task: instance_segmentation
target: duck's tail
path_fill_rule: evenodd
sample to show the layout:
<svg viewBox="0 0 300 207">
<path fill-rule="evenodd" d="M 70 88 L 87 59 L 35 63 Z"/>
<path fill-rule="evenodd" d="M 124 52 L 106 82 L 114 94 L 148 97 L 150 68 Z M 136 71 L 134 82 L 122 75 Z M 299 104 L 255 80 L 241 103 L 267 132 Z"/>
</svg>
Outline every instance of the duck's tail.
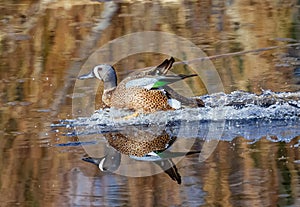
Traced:
<svg viewBox="0 0 300 207">
<path fill-rule="evenodd" d="M 153 72 L 156 73 L 152 75 L 165 75 L 172 66 L 175 61 L 176 60 L 172 57 L 169 58 L 171 59 L 165 59 L 164 62 L 163 62 L 154 69 Z"/>
</svg>

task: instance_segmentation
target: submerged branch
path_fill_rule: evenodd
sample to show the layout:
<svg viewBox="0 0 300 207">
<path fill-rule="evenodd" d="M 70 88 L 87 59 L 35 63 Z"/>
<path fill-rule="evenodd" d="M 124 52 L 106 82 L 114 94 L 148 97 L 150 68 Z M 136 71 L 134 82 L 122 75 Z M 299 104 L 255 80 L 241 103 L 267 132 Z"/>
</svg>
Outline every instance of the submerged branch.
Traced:
<svg viewBox="0 0 300 207">
<path fill-rule="evenodd" d="M 173 65 L 178 65 L 183 64 L 187 65 L 192 63 L 197 62 L 208 60 L 213 60 L 213 59 L 229 57 L 234 56 L 242 55 L 250 53 L 255 53 L 272 50 L 276 49 L 280 49 L 290 47 L 300 46 L 300 43 L 291 43 L 293 44 L 289 44 L 278 46 L 273 46 L 262 48 L 250 50 L 235 52 L 222 54 L 210 56 L 205 57 L 201 57 L 190 60 L 182 61 L 178 61 L 173 63 Z M 137 69 L 133 69 L 136 71 L 137 70 L 143 70 L 150 69 L 157 66 L 151 66 L 149 67 L 141 68 Z"/>
<path fill-rule="evenodd" d="M 190 64 L 194 62 L 208 60 L 233 56 L 243 55 L 249 53 L 256 53 L 271 50 L 285 48 L 287 47 L 300 46 L 300 43 L 292 43 L 294 44 L 290 44 L 278 46 L 273 46 L 262 48 L 250 50 L 244 51 L 235 52 L 223 54 L 210 56 L 206 57 L 202 57 L 187 61 L 182 61 L 176 62 L 172 65 L 181 64 Z"/>
</svg>

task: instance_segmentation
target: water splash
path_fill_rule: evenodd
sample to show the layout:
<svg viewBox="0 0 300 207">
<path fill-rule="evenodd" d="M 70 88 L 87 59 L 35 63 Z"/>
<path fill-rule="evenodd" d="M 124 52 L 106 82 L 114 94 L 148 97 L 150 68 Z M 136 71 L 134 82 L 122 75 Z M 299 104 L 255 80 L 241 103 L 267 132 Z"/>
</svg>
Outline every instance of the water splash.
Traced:
<svg viewBox="0 0 300 207">
<path fill-rule="evenodd" d="M 300 135 L 300 92 L 277 93 L 270 91 L 264 91 L 261 95 L 240 91 L 236 91 L 229 94 L 222 93 L 207 95 L 200 97 L 205 103 L 206 107 L 200 108 L 185 108 L 174 111 L 166 111 L 145 115 L 141 114 L 137 117 L 126 120 L 122 118 L 133 112 L 114 109 L 98 109 L 91 117 L 85 118 L 81 118 L 74 120 L 63 120 L 57 124 L 53 124 L 52 127 L 63 127 L 76 129 L 70 135 L 77 135 L 99 133 L 104 133 L 113 131 L 124 130 L 127 126 L 157 125 L 177 127 L 183 123 L 191 129 L 196 126 L 201 129 L 205 129 L 221 122 L 225 122 L 224 132 L 221 138 L 226 140 L 231 139 L 237 136 L 242 136 L 249 139 L 258 139 L 264 136 L 268 137 L 272 136 L 276 136 L 283 141 L 287 141 L 296 136 Z M 198 135 L 200 137 L 204 135 L 199 132 Z"/>
</svg>

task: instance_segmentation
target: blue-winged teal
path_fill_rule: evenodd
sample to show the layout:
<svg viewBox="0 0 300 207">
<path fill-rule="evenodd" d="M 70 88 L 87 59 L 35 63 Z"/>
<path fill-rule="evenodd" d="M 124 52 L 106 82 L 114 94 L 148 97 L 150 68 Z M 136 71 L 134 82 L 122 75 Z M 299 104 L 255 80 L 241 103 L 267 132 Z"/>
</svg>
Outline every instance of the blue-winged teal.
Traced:
<svg viewBox="0 0 300 207">
<path fill-rule="evenodd" d="M 81 160 L 91 163 L 95 165 L 103 172 L 113 172 L 117 170 L 121 163 L 120 164 L 121 159 L 121 155 L 119 152 L 112 156 L 108 155 L 100 158 L 90 157 L 85 157 Z M 171 179 L 175 181 L 179 184 L 181 184 L 181 177 L 174 162 L 170 159 L 159 159 L 161 160 L 151 161 L 156 164 L 167 174 L 168 174 Z"/>
<path fill-rule="evenodd" d="M 146 161 L 154 163 L 160 167 L 166 174 L 168 174 L 171 179 L 175 181 L 179 184 L 181 184 L 181 177 L 174 162 L 173 163 L 172 158 L 185 156 L 186 155 L 190 155 L 200 153 L 200 151 L 180 152 L 175 152 L 166 151 L 162 152 L 151 152 L 146 155 L 142 157 L 133 156 L 129 156 L 133 159 L 142 161 Z M 85 157 L 81 159 L 84 161 L 89 162 L 95 165 L 103 172 L 113 172 L 117 170 L 121 163 L 121 156 L 120 152 L 117 151 L 112 148 L 112 153 L 107 154 L 103 157 L 99 158 L 91 157 Z"/>
<path fill-rule="evenodd" d="M 107 148 L 106 149 L 105 156 L 99 158 L 91 157 L 86 157 L 82 160 L 95 164 L 101 171 L 105 172 L 108 171 L 113 172 L 117 170 L 121 163 L 121 153 L 127 155 L 131 158 L 135 160 L 141 161 L 152 162 L 159 166 L 166 173 L 174 180 L 179 184 L 181 183 L 181 177 L 177 170 L 176 165 L 173 163 L 172 158 L 182 157 L 188 155 L 199 153 L 201 151 L 176 152 L 172 152 L 168 150 L 173 144 L 176 140 L 177 136 L 171 136 L 164 130 L 160 133 L 154 128 L 150 131 L 146 131 L 138 129 L 135 127 L 128 127 L 130 128 L 123 132 L 115 132 L 104 134 L 105 138 L 108 142 Z"/>
<path fill-rule="evenodd" d="M 172 95 L 177 99 L 182 98 L 183 101 L 187 100 L 168 87 L 167 85 L 186 78 L 195 76 L 197 75 L 166 75 L 167 71 L 171 68 L 175 58 L 171 57 L 168 61 L 167 59 L 161 64 L 153 69 L 141 72 L 135 72 L 131 74 L 117 85 L 117 78 L 115 70 L 112 65 L 101 64 L 94 67 L 90 73 L 79 76 L 78 79 L 82 80 L 92 78 L 96 78 L 104 82 L 104 88 L 102 100 L 106 106 L 123 109 L 131 109 L 138 113 L 140 112 L 145 113 L 149 113 L 161 110 L 173 110 L 181 107 L 180 101 L 172 99 Z M 162 90 L 166 88 L 169 90 Z M 202 105 L 202 101 L 200 105 Z"/>
</svg>

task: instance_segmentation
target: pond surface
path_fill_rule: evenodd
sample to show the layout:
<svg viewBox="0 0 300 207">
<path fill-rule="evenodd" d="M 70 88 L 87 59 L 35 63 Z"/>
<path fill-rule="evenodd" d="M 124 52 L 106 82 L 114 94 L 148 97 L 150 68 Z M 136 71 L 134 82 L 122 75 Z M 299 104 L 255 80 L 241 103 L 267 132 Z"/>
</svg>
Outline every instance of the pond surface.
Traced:
<svg viewBox="0 0 300 207">
<path fill-rule="evenodd" d="M 27 1 L 12 2 L 0 1 L 0 93 L 1 97 L 0 112 L 0 201 L 2 206 L 300 206 L 300 124 L 299 120 L 300 110 L 299 7 L 294 1 L 206 1 L 107 1 L 101 2 L 84 0 L 78 1 Z M 198 79 L 186 81 L 185 87 L 174 86 L 181 94 L 199 96 L 207 106 L 199 109 L 188 108 L 139 116 L 128 120 L 117 118 L 130 114 L 123 111 L 104 109 L 101 100 L 102 84 L 94 86 L 95 80 L 80 82 L 75 79 L 78 75 L 105 60 L 115 66 L 119 81 L 133 70 L 157 65 L 174 53 L 179 51 L 176 61 L 189 61 L 206 56 L 215 56 L 210 62 L 200 61 L 209 70 L 218 72 L 218 78 L 212 79 L 209 72 Z M 121 46 L 112 45 L 116 39 L 137 32 L 146 31 L 166 32 L 188 40 L 202 50 L 203 54 L 188 56 L 192 50 L 184 52 L 183 42 L 159 39 L 156 52 L 152 52 L 152 39 L 134 39 Z M 140 153 L 117 142 L 121 140 L 134 146 L 141 143 L 140 136 L 167 148 L 161 153 L 168 158 L 162 160 L 141 160 Z M 200 68 L 192 64 L 188 67 L 177 64 L 171 72 L 186 74 L 197 72 Z M 88 157 L 99 158 L 113 158 L 104 164 L 105 172 L 90 163 L 86 162 Z M 131 55 L 130 50 L 141 48 L 150 50 Z M 100 92 L 94 96 L 88 96 L 96 91 Z M 92 104 L 92 108 L 87 108 L 85 104 Z M 186 84 L 190 90 L 186 92 Z M 107 46 L 111 49 L 102 50 Z"/>
</svg>

